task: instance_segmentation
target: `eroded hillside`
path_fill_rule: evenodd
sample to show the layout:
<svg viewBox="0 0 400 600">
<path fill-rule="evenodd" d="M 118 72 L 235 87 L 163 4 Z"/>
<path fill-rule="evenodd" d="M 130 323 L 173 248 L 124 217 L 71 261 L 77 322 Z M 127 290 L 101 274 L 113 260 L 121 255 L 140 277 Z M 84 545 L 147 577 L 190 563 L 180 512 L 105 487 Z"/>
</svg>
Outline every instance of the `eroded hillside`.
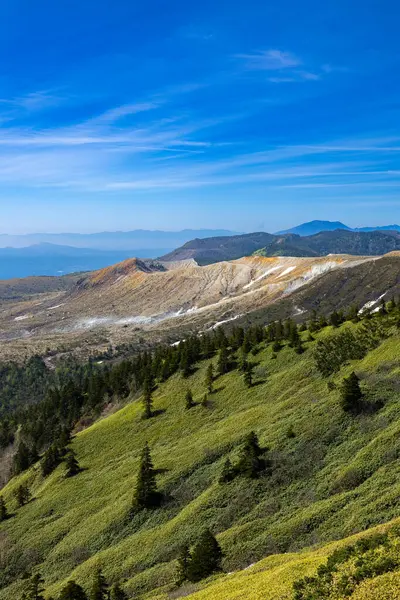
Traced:
<svg viewBox="0 0 400 600">
<path fill-rule="evenodd" d="M 6 303 L 0 317 L 0 336 L 3 356 L 16 356 L 37 351 L 43 354 L 46 350 L 75 349 L 85 354 L 139 338 L 149 343 L 162 340 L 169 341 L 179 339 L 188 331 L 197 331 L 242 318 L 244 314 L 249 315 L 288 298 L 293 298 L 289 311 L 279 316 L 297 315 L 305 311 L 301 301 L 297 302 L 297 293 L 325 277 L 329 291 L 329 277 L 335 273 L 342 272 L 345 279 L 354 280 L 357 288 L 357 274 L 362 265 L 375 263 L 380 258 L 342 255 L 321 257 L 271 257 L 252 256 L 201 267 L 191 260 L 173 263 L 131 259 L 114 266 L 82 276 L 74 288 Z M 399 273 L 400 258 L 395 255 L 390 258 L 392 271 Z M 373 300 L 377 295 L 372 287 L 366 300 Z M 387 287 L 383 292 L 391 293 Z"/>
</svg>

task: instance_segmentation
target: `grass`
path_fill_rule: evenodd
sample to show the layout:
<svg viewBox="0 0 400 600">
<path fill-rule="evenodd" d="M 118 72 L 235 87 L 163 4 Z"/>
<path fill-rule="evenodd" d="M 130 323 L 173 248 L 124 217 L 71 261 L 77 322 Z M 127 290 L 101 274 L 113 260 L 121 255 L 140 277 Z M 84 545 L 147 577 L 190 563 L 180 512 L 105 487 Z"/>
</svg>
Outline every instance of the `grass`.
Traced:
<svg viewBox="0 0 400 600">
<path fill-rule="evenodd" d="M 347 365 L 331 380 L 337 383 L 355 369 L 369 395 L 385 400 L 384 408 L 373 414 L 352 417 L 343 414 L 338 404 L 338 390 L 328 391 L 327 382 L 316 371 L 311 351 L 315 342 L 305 344 L 308 350 L 300 356 L 287 346 L 271 361 L 271 347 L 263 347 L 254 359 L 267 374 L 264 382 L 247 389 L 237 370 L 218 378 L 209 406 L 185 410 L 185 392 L 190 385 L 197 403 L 203 398 L 206 361 L 199 364 L 196 372 L 186 380 L 177 375 L 158 387 L 153 400 L 159 415 L 145 422 L 141 418 L 141 403 L 134 401 L 75 436 L 72 445 L 84 470 L 74 478 L 64 479 L 65 465 L 61 465 L 52 475 L 43 480 L 38 466 L 11 481 L 2 493 L 14 516 L 0 526 L 0 568 L 3 585 L 0 600 L 16 600 L 23 586 L 23 573 L 36 569 L 43 573 L 48 596 L 54 596 L 71 577 L 88 590 L 94 568 L 100 565 L 109 581 L 123 580 L 127 592 L 150 598 L 167 598 L 181 593 L 173 589 L 175 559 L 183 542 L 194 543 L 202 528 L 208 525 L 217 535 L 225 554 L 224 569 L 235 574 L 221 576 L 190 597 L 229 600 L 244 597 L 250 599 L 289 598 L 292 580 L 314 571 L 330 550 L 330 543 L 400 516 L 400 425 L 398 335 L 394 334 L 360 361 Z M 216 482 L 224 460 L 228 454 L 235 463 L 244 435 L 255 429 L 263 446 L 268 447 L 273 466 L 272 474 L 253 481 L 238 479 L 222 486 Z M 140 452 L 146 440 L 150 445 L 160 487 L 170 499 L 162 508 L 128 518 Z M 26 507 L 16 510 L 13 492 L 22 481 L 30 484 L 34 498 Z M 328 328 L 315 337 L 329 335 Z M 295 437 L 286 435 L 292 427 Z M 257 566 L 241 571 L 254 562 Z M 316 550 L 300 551 L 309 546 Z"/>
</svg>

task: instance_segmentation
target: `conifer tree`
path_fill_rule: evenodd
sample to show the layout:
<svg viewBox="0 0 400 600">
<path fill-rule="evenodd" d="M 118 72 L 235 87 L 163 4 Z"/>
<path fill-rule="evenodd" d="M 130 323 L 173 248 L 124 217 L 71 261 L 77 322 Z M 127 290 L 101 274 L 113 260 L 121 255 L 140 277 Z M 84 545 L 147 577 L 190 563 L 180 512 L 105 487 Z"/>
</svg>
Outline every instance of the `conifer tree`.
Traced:
<svg viewBox="0 0 400 600">
<path fill-rule="evenodd" d="M 103 574 L 100 568 L 95 573 L 91 591 L 90 596 L 89 595 L 90 600 L 108 600 L 108 588 L 107 583 Z"/>
<path fill-rule="evenodd" d="M 237 467 L 237 471 L 243 476 L 251 478 L 256 478 L 260 472 L 264 469 L 266 465 L 264 460 L 260 456 L 262 451 L 259 445 L 257 435 L 252 431 L 247 436 L 241 452 L 241 455 Z"/>
<path fill-rule="evenodd" d="M 73 450 L 69 450 L 66 455 L 66 459 L 65 457 L 66 463 L 66 477 L 72 477 L 78 474 L 81 470 L 75 454 Z"/>
<path fill-rule="evenodd" d="M 59 600 L 87 600 L 87 596 L 82 587 L 74 581 L 69 581 L 65 587 L 62 590 L 59 597 Z"/>
<path fill-rule="evenodd" d="M 31 458 L 30 454 L 30 450 L 24 442 L 25 441 L 20 441 L 18 447 L 17 452 L 14 458 L 14 471 L 16 475 L 28 469 L 31 464 L 30 460 Z"/>
<path fill-rule="evenodd" d="M 57 446 L 54 443 L 45 453 L 41 463 L 41 468 L 43 477 L 45 477 L 52 473 L 56 468 L 60 462 L 61 458 L 59 450 Z"/>
<path fill-rule="evenodd" d="M 214 371 L 213 364 L 211 362 L 207 367 L 205 379 L 205 383 L 208 393 L 211 394 L 213 393 Z"/>
<path fill-rule="evenodd" d="M 112 587 L 110 593 L 110 600 L 128 600 L 128 597 L 126 593 L 121 588 L 119 583 L 115 583 Z"/>
<path fill-rule="evenodd" d="M 187 569 L 187 579 L 192 582 L 197 582 L 207 577 L 213 573 L 221 570 L 221 565 L 223 554 L 220 546 L 211 531 L 207 529 L 202 534 L 198 542 L 193 549 Z"/>
<path fill-rule="evenodd" d="M 362 405 L 363 393 L 360 387 L 359 378 L 353 371 L 348 378 L 344 378 L 342 383 L 341 392 L 341 406 L 344 411 L 356 414 L 362 411 Z"/>
<path fill-rule="evenodd" d="M 229 368 L 229 357 L 228 350 L 226 346 L 227 345 L 223 345 L 220 350 L 218 360 L 217 367 L 217 371 L 219 375 L 222 375 L 228 372 Z"/>
<path fill-rule="evenodd" d="M 26 485 L 21 484 L 17 489 L 15 492 L 15 496 L 19 507 L 22 507 L 30 501 L 31 495 L 29 489 Z"/>
<path fill-rule="evenodd" d="M 37 573 L 30 578 L 27 584 L 25 592 L 23 596 L 24 600 L 44 600 L 44 596 L 42 594 L 44 590 L 43 585 L 44 581 L 41 575 Z"/>
<path fill-rule="evenodd" d="M 245 372 L 248 364 L 247 357 L 247 353 L 244 346 L 243 345 L 240 349 L 239 354 L 238 369 L 243 373 Z"/>
<path fill-rule="evenodd" d="M 156 474 L 154 469 L 148 444 L 146 443 L 142 451 L 138 475 L 136 488 L 133 501 L 133 509 L 139 510 L 145 508 L 152 508 L 160 504 L 161 496 L 157 490 L 156 481 Z"/>
<path fill-rule="evenodd" d="M 3 497 L 0 497 L 0 522 L 4 521 L 9 517 L 6 505 Z"/>
<path fill-rule="evenodd" d="M 185 407 L 186 409 L 190 409 L 195 406 L 195 404 L 193 400 L 193 395 L 190 389 L 188 389 L 185 396 Z"/>
<path fill-rule="evenodd" d="M 248 362 L 243 376 L 245 385 L 249 388 L 252 387 L 253 381 L 253 367 L 252 363 Z"/>
<path fill-rule="evenodd" d="M 235 471 L 229 457 L 225 460 L 219 479 L 219 483 L 227 483 L 233 480 L 235 476 Z"/>
<path fill-rule="evenodd" d="M 143 414 L 144 418 L 147 419 L 151 418 L 153 414 L 152 407 L 153 407 L 152 394 L 152 389 L 153 385 L 150 379 L 146 378 L 145 380 L 143 394 L 143 401 L 142 399 L 144 413 Z"/>
<path fill-rule="evenodd" d="M 188 578 L 188 571 L 191 558 L 189 547 L 186 543 L 181 549 L 179 555 L 178 559 L 177 578 L 176 582 L 178 586 L 182 585 Z"/>
</svg>

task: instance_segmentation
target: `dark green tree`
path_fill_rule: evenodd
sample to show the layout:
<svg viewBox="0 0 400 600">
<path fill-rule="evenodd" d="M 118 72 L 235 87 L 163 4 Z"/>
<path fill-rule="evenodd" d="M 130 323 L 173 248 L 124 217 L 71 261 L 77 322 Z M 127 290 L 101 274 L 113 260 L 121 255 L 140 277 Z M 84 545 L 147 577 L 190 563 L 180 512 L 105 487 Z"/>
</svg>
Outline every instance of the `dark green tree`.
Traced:
<svg viewBox="0 0 400 600">
<path fill-rule="evenodd" d="M 213 390 L 214 380 L 214 370 L 213 365 L 211 362 L 208 366 L 206 371 L 205 382 L 206 387 L 209 394 L 212 394 Z"/>
<path fill-rule="evenodd" d="M 66 463 L 66 472 L 65 476 L 68 477 L 72 477 L 78 474 L 81 470 L 77 459 L 75 454 L 73 450 L 69 450 L 66 455 L 65 459 Z"/>
<path fill-rule="evenodd" d="M 187 570 L 187 579 L 192 582 L 197 582 L 207 577 L 213 573 L 221 570 L 221 565 L 223 554 L 220 546 L 211 531 L 207 529 L 202 534 L 198 542 L 193 549 Z"/>
<path fill-rule="evenodd" d="M 186 409 L 190 409 L 195 406 L 195 404 L 193 400 L 193 395 L 191 390 L 189 388 L 186 392 L 185 399 L 185 407 Z"/>
<path fill-rule="evenodd" d="M 359 379 L 355 372 L 352 372 L 349 377 L 343 379 L 341 390 L 341 406 L 344 411 L 352 413 L 357 414 L 361 412 L 363 407 L 363 393 L 360 387 Z"/>
<path fill-rule="evenodd" d="M 139 470 L 137 478 L 137 483 L 133 501 L 133 510 L 139 510 L 145 508 L 153 508 L 159 504 L 161 499 L 161 494 L 157 491 L 156 478 L 156 473 L 154 469 L 149 447 L 146 441 L 141 456 Z"/>
<path fill-rule="evenodd" d="M 236 468 L 238 473 L 246 477 L 252 478 L 256 478 L 260 472 L 264 470 L 266 466 L 265 462 L 261 457 L 262 451 L 259 445 L 257 435 L 252 431 L 247 436 L 241 452 L 240 458 Z"/>
<path fill-rule="evenodd" d="M 253 381 L 253 371 L 254 367 L 253 367 L 252 363 L 248 362 L 247 363 L 243 376 L 244 381 L 245 385 L 249 388 L 252 387 Z"/>
<path fill-rule="evenodd" d="M 219 483 L 227 483 L 233 480 L 235 476 L 235 470 L 229 458 L 229 457 L 225 460 L 219 479 Z"/>
<path fill-rule="evenodd" d="M 56 444 L 52 444 L 48 450 L 45 453 L 41 462 L 41 469 L 43 477 L 47 476 L 53 472 L 59 464 L 61 460 L 61 455 L 58 447 Z"/>
<path fill-rule="evenodd" d="M 238 364 L 238 369 L 243 373 L 245 372 L 248 364 L 248 362 L 247 358 L 248 354 L 244 346 L 242 346 L 239 351 Z"/>
<path fill-rule="evenodd" d="M 82 587 L 74 581 L 70 581 L 62 590 L 59 597 L 59 600 L 87 600 L 87 596 Z"/>
<path fill-rule="evenodd" d="M 20 441 L 16 454 L 14 458 L 14 471 L 16 475 L 28 469 L 31 464 L 31 454 L 29 449 L 24 441 Z"/>
<path fill-rule="evenodd" d="M 9 517 L 7 509 L 6 504 L 3 497 L 0 497 L 0 522 L 4 521 Z"/>
<path fill-rule="evenodd" d="M 189 547 L 186 543 L 181 549 L 178 558 L 177 577 L 176 582 L 178 586 L 182 585 L 188 578 L 188 571 L 191 558 Z"/>
<path fill-rule="evenodd" d="M 153 408 L 152 391 L 153 385 L 150 379 L 146 378 L 144 386 L 142 404 L 143 402 L 143 415 L 145 419 L 151 418 L 153 414 Z"/>
<path fill-rule="evenodd" d="M 112 587 L 110 593 L 110 600 L 128 600 L 128 597 L 126 593 L 121 588 L 119 583 L 115 583 Z"/>
<path fill-rule="evenodd" d="M 17 503 L 18 507 L 22 507 L 30 501 L 31 497 L 31 495 L 29 489 L 26 485 L 21 484 L 17 489 L 15 492 L 15 496 Z"/>
<path fill-rule="evenodd" d="M 105 578 L 100 568 L 95 573 L 91 591 L 89 596 L 90 600 L 108 600 L 109 594 L 108 586 Z"/>
<path fill-rule="evenodd" d="M 220 350 L 217 365 L 217 371 L 219 375 L 222 375 L 228 372 L 229 368 L 229 355 L 227 347 L 223 345 Z"/>
<path fill-rule="evenodd" d="M 42 594 L 44 590 L 43 585 L 44 581 L 41 575 L 37 573 L 30 578 L 27 583 L 26 589 L 23 596 L 24 600 L 44 600 L 44 596 Z"/>
</svg>

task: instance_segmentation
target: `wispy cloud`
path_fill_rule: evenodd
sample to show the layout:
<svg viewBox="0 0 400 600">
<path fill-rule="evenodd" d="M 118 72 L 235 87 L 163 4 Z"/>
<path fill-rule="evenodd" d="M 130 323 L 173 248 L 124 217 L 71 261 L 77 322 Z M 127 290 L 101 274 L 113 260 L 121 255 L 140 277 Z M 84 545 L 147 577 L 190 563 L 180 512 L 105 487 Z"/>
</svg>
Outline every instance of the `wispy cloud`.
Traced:
<svg viewBox="0 0 400 600">
<path fill-rule="evenodd" d="M 321 75 L 310 70 L 304 69 L 304 61 L 294 53 L 277 49 L 270 49 L 247 54 L 238 54 L 234 57 L 241 62 L 245 70 L 252 71 L 277 72 L 278 73 L 268 77 L 268 81 L 272 83 L 293 83 L 303 81 L 316 81 L 320 79 Z M 325 73 L 329 72 L 326 69 Z"/>
<path fill-rule="evenodd" d="M 265 70 L 269 71 L 293 68 L 302 65 L 301 59 L 294 54 L 290 52 L 273 49 L 247 54 L 237 54 L 236 58 L 243 60 L 246 68 L 252 70 Z"/>
</svg>

